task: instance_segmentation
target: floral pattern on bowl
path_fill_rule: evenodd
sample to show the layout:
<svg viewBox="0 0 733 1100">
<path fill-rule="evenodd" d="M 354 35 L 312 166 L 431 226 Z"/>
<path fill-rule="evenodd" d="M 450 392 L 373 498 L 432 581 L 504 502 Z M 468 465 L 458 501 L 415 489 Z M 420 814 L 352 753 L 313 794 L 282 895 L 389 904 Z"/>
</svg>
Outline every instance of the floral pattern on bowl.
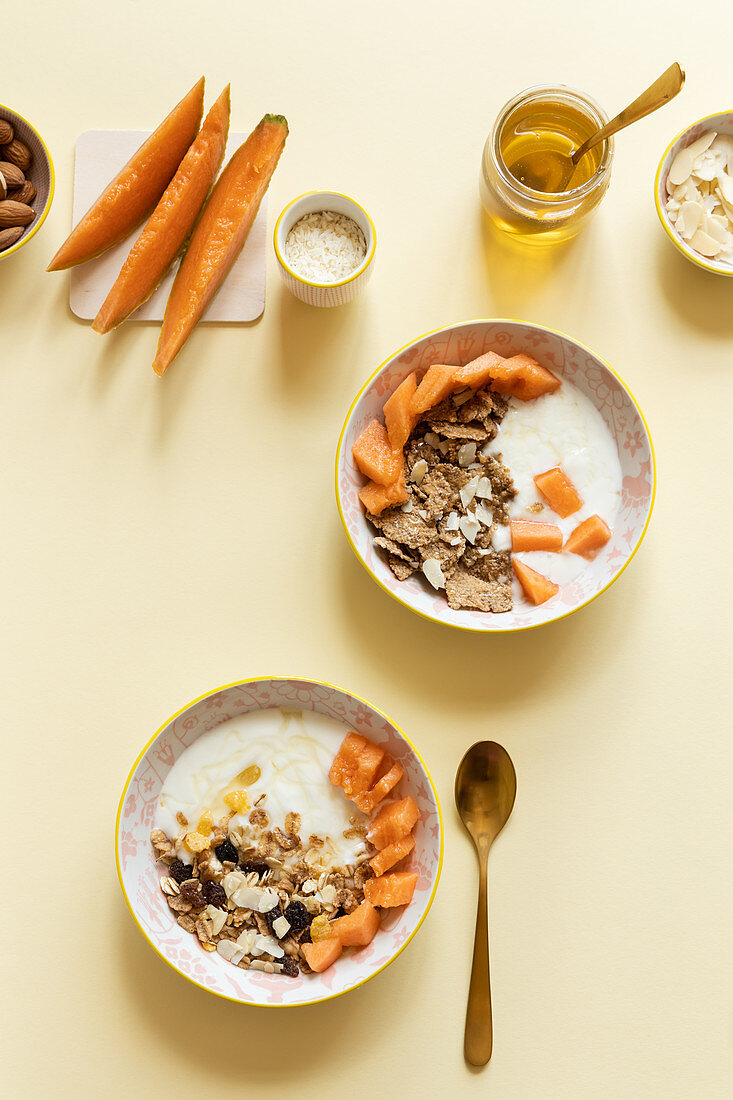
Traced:
<svg viewBox="0 0 733 1100">
<path fill-rule="evenodd" d="M 336 494 L 343 525 L 354 552 L 377 583 L 397 600 L 428 619 L 462 629 L 486 633 L 526 629 L 563 618 L 591 602 L 615 581 L 638 549 L 649 523 L 654 499 L 656 475 L 652 445 L 643 415 L 625 385 L 611 367 L 587 348 L 561 333 L 527 322 L 508 320 L 476 320 L 456 324 L 425 334 L 390 357 L 363 386 L 348 413 L 336 453 Z M 433 590 L 420 574 L 399 582 L 373 543 L 375 532 L 367 520 L 357 492 L 365 482 L 352 457 L 352 444 L 373 417 L 383 421 L 382 406 L 388 397 L 411 371 L 423 372 L 433 363 L 467 363 L 490 349 L 508 357 L 523 350 L 583 391 L 598 409 L 617 445 L 623 476 L 621 505 L 613 525 L 613 538 L 579 576 L 545 604 L 535 608 L 524 601 L 506 614 L 450 609 L 444 595 Z"/>
<path fill-rule="evenodd" d="M 212 993 L 249 1005 L 282 1007 L 309 1004 L 335 997 L 361 985 L 385 968 L 410 943 L 430 909 L 438 883 L 442 860 L 442 824 L 437 794 L 424 762 L 404 734 L 386 716 L 359 697 L 329 684 L 299 678 L 262 678 L 238 682 L 206 694 L 181 710 L 157 732 L 134 764 L 121 796 L 116 833 L 117 868 L 123 893 L 135 922 L 157 953 L 184 977 Z M 289 977 L 234 967 L 216 953 L 204 953 L 196 938 L 177 925 L 159 886 L 164 869 L 155 862 L 150 841 L 157 799 L 168 772 L 183 751 L 202 734 L 231 717 L 271 707 L 294 707 L 326 714 L 384 746 L 406 771 L 399 790 L 414 797 L 422 814 L 415 832 L 416 846 L 405 866 L 420 876 L 411 905 L 385 913 L 379 933 L 368 947 L 347 953 L 325 973 Z"/>
</svg>

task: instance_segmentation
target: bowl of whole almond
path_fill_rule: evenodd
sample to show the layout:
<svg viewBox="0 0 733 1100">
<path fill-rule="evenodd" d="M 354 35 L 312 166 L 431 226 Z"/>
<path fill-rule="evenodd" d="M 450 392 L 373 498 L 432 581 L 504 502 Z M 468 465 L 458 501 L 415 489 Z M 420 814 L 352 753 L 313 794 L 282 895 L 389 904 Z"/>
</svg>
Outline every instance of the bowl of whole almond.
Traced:
<svg viewBox="0 0 733 1100">
<path fill-rule="evenodd" d="M 54 169 L 50 154 L 42 138 L 26 118 L 0 103 L 0 260 L 19 250 L 41 227 L 49 211 L 54 193 Z"/>
</svg>

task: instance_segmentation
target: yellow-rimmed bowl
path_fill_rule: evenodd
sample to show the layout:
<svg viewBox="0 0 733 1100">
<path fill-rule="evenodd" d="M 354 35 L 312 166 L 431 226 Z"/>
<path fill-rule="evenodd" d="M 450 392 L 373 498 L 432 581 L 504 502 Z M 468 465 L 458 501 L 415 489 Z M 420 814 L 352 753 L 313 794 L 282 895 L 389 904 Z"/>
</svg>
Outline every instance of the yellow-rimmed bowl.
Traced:
<svg viewBox="0 0 733 1100">
<path fill-rule="evenodd" d="M 33 159 L 26 177 L 36 186 L 37 195 L 32 205 L 37 215 L 15 244 L 0 252 L 0 261 L 17 252 L 38 233 L 48 214 L 53 199 L 55 187 L 55 174 L 51 155 L 44 141 L 28 120 L 5 105 L 0 104 L 0 118 L 8 122 L 13 128 L 15 136 L 30 148 Z M 3 159 L 0 149 L 0 160 Z"/>
<path fill-rule="evenodd" d="M 116 854 L 118 874 L 127 905 L 138 927 L 156 952 L 181 975 L 208 992 L 244 1004 L 267 1007 L 293 1007 L 325 1001 L 358 987 L 387 967 L 413 939 L 430 909 L 440 877 L 443 848 L 442 820 L 437 793 L 428 769 L 416 748 L 397 725 L 367 701 L 343 689 L 315 680 L 293 677 L 261 677 L 237 682 L 214 690 L 190 702 L 163 725 L 142 750 L 130 772 L 121 797 L 116 825 Z M 216 953 L 204 952 L 195 936 L 178 927 L 159 886 L 166 867 L 156 864 L 149 840 L 159 793 L 169 771 L 182 752 L 207 731 L 226 720 L 249 712 L 278 707 L 294 708 L 322 713 L 382 745 L 405 769 L 399 791 L 416 799 L 421 816 L 415 831 L 416 844 L 404 867 L 419 873 L 416 892 L 409 906 L 384 911 L 382 926 L 369 947 L 346 952 L 328 971 L 291 978 L 234 967 Z"/>
<path fill-rule="evenodd" d="M 651 440 L 643 414 L 629 390 L 613 369 L 591 350 L 560 332 L 528 322 L 513 320 L 474 320 L 453 324 L 418 337 L 383 362 L 358 393 L 347 414 L 336 453 L 336 497 L 344 529 L 352 549 L 369 574 L 390 596 L 427 619 L 457 628 L 482 633 L 498 633 L 528 629 L 569 616 L 598 597 L 619 577 L 637 551 L 650 521 L 656 486 L 656 470 Z M 525 351 L 558 375 L 576 385 L 598 409 L 617 445 L 622 472 L 622 498 L 610 541 L 574 581 L 563 586 L 553 598 L 536 608 L 523 601 L 504 614 L 450 609 L 444 595 L 432 589 L 420 573 L 400 582 L 374 544 L 375 531 L 368 522 L 358 492 L 365 482 L 352 457 L 352 445 L 372 418 L 383 422 L 383 404 L 411 371 L 423 372 L 433 363 L 464 364 L 492 349 L 507 357 Z"/>
<path fill-rule="evenodd" d="M 292 200 L 280 214 L 274 229 L 274 246 L 281 275 L 288 289 L 300 300 L 307 304 L 322 308 L 343 305 L 353 300 L 364 287 L 371 276 L 376 248 L 376 230 L 372 219 L 363 207 L 349 196 L 334 191 L 311 191 Z M 340 281 L 324 283 L 308 280 L 289 265 L 285 257 L 285 244 L 290 230 L 305 215 L 322 211 L 332 211 L 352 219 L 362 229 L 366 244 L 366 252 L 363 262 L 349 275 Z"/>
<path fill-rule="evenodd" d="M 733 263 L 716 260 L 702 255 L 694 250 L 679 234 L 672 223 L 666 210 L 667 193 L 666 188 L 667 178 L 672 162 L 679 151 L 691 144 L 705 133 L 711 130 L 733 137 L 733 109 L 706 116 L 680 132 L 669 144 L 660 161 L 655 180 L 654 192 L 655 206 L 661 224 L 668 237 L 679 252 L 687 259 L 707 271 L 729 277 L 733 277 Z"/>
</svg>

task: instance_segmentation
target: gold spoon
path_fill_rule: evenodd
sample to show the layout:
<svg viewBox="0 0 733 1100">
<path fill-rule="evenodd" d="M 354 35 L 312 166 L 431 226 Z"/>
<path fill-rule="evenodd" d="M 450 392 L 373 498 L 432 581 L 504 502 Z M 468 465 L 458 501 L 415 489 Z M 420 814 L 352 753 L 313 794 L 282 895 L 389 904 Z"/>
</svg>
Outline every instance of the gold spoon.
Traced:
<svg viewBox="0 0 733 1100">
<path fill-rule="evenodd" d="M 613 119 L 589 138 L 570 155 L 550 149 L 532 151 L 517 160 L 510 168 L 512 175 L 527 187 L 543 193 L 560 193 L 566 191 L 580 159 L 597 144 L 658 109 L 677 95 L 684 85 L 685 74 L 678 63 L 674 63 L 644 92 Z"/>
<path fill-rule="evenodd" d="M 458 768 L 455 784 L 455 799 L 458 812 L 476 847 L 479 861 L 479 889 L 473 960 L 465 1027 L 464 1056 L 471 1065 L 484 1066 L 492 1056 L 493 1036 L 489 965 L 487 895 L 487 867 L 489 850 L 511 814 L 516 794 L 516 775 L 511 759 L 503 747 L 492 741 L 483 741 L 473 745 L 464 756 Z"/>
</svg>

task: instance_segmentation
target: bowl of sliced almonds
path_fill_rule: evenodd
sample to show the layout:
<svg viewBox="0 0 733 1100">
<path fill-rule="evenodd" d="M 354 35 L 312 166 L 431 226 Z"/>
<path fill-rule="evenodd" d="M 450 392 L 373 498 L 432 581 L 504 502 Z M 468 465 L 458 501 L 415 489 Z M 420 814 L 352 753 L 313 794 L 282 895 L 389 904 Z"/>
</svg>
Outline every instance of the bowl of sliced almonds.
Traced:
<svg viewBox="0 0 733 1100">
<path fill-rule="evenodd" d="M 48 149 L 40 135 L 26 118 L 0 103 L 0 260 L 16 252 L 38 232 L 46 218 L 53 199 L 55 182 L 53 163 Z"/>
<path fill-rule="evenodd" d="M 670 240 L 686 258 L 705 270 L 730 277 L 733 273 L 733 110 L 706 116 L 685 129 L 668 146 L 660 162 L 655 183 L 655 204 L 660 221 Z"/>
</svg>

